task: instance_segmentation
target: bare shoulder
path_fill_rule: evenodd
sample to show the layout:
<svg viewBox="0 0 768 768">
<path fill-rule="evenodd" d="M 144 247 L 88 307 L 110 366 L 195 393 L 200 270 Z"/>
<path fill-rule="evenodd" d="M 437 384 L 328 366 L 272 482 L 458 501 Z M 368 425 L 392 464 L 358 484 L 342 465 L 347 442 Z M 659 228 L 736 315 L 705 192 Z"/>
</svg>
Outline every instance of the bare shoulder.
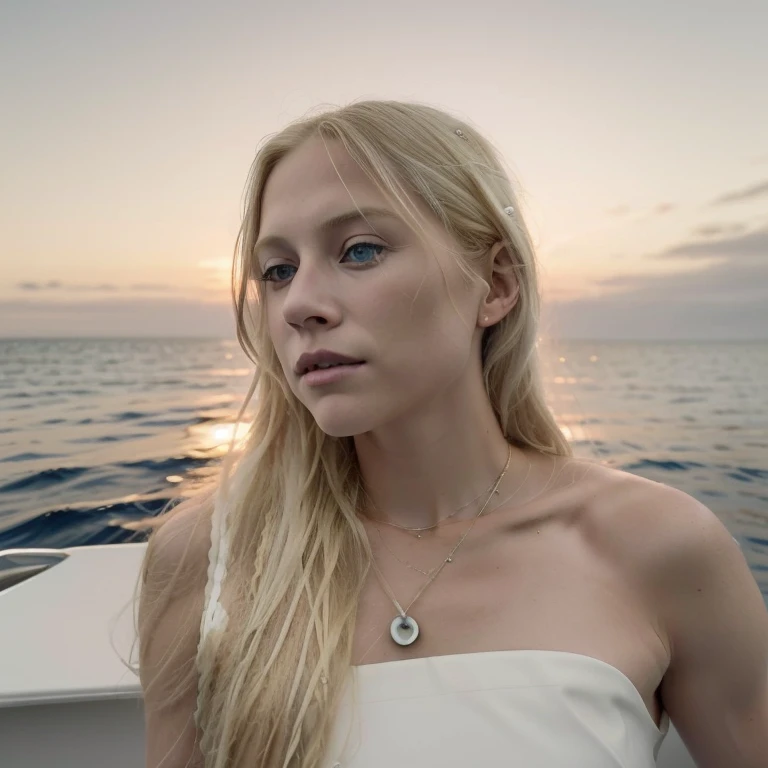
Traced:
<svg viewBox="0 0 768 768">
<path fill-rule="evenodd" d="M 150 538 L 147 554 L 147 565 L 161 574 L 166 574 L 170 569 L 181 568 L 190 571 L 207 568 L 207 555 L 210 544 L 213 492 L 209 490 L 198 494 L 183 501 L 166 514 L 160 524 Z"/>
<path fill-rule="evenodd" d="M 683 571 L 707 548 L 714 557 L 720 552 L 739 552 L 738 546 L 725 526 L 711 510 L 692 496 L 678 489 L 615 468 L 577 459 L 566 462 L 564 471 L 572 477 L 586 529 L 602 547 L 614 554 L 625 567 L 641 569 L 646 578 L 656 580 L 663 572 L 665 579 L 670 576 L 669 568 Z"/>
<path fill-rule="evenodd" d="M 598 464 L 576 461 L 571 472 L 580 476 L 581 492 L 588 519 L 605 539 L 606 544 L 614 547 L 624 562 L 642 564 L 654 573 L 662 563 L 687 568 L 686 558 L 699 556 L 701 547 L 714 547 L 715 551 L 739 549 L 725 526 L 711 510 L 692 496 L 678 489 L 617 469 Z"/>
</svg>

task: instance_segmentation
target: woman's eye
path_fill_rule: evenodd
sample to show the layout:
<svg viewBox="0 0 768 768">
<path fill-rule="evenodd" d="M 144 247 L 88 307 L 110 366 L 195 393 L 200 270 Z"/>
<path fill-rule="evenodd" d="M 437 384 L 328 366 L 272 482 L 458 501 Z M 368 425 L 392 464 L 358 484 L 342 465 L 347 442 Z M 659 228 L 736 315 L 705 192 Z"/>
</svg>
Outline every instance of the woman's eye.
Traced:
<svg viewBox="0 0 768 768">
<path fill-rule="evenodd" d="M 294 269 L 293 265 L 283 264 L 275 265 L 266 269 L 260 278 L 257 279 L 266 282 L 284 282 L 291 275 L 280 277 L 275 274 L 279 271 L 277 270 Z"/>
<path fill-rule="evenodd" d="M 373 255 L 373 261 L 375 261 L 384 249 L 384 246 L 372 243 L 361 242 L 351 245 L 345 252 L 344 256 L 350 255 L 356 259 L 358 257 L 365 258 L 365 254 Z M 353 261 L 353 263 L 368 263 L 367 261 L 363 262 L 357 261 Z"/>
</svg>

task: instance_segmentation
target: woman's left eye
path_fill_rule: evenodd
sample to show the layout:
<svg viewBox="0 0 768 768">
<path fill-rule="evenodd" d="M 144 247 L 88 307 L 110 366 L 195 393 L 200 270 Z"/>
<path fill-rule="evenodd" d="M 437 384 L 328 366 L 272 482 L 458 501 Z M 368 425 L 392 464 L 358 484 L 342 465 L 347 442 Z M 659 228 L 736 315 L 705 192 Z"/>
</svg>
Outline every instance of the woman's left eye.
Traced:
<svg viewBox="0 0 768 768">
<path fill-rule="evenodd" d="M 375 262 L 378 257 L 384 251 L 385 247 L 379 244 L 360 242 L 352 245 L 344 252 L 344 256 L 350 255 L 354 258 L 353 263 L 372 263 L 369 261 L 357 261 L 357 257 L 365 259 L 366 255 L 372 255 Z"/>
</svg>

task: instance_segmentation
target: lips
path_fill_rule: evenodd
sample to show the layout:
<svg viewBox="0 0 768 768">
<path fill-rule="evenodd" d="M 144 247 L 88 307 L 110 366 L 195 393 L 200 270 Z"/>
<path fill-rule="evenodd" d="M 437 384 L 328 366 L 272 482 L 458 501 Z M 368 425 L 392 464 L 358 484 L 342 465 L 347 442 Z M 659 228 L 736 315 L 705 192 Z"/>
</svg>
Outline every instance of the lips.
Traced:
<svg viewBox="0 0 768 768">
<path fill-rule="evenodd" d="M 301 378 L 301 382 L 312 388 L 329 386 L 338 382 L 346 381 L 350 377 L 354 377 L 355 373 L 364 366 L 364 363 L 351 364 L 346 362 L 345 364 L 333 365 L 327 368 L 317 368 L 304 374 Z"/>
<path fill-rule="evenodd" d="M 295 366 L 294 371 L 298 376 L 302 376 L 312 370 L 316 369 L 318 365 L 328 366 L 359 364 L 365 361 L 336 352 L 329 350 L 318 350 L 310 353 L 305 353 L 300 356 Z"/>
<path fill-rule="evenodd" d="M 343 367 L 345 366 L 361 364 L 363 361 L 358 361 L 354 363 L 336 363 L 322 366 L 318 364 L 309 368 L 304 374 L 319 370 L 329 370 L 336 367 Z"/>
</svg>

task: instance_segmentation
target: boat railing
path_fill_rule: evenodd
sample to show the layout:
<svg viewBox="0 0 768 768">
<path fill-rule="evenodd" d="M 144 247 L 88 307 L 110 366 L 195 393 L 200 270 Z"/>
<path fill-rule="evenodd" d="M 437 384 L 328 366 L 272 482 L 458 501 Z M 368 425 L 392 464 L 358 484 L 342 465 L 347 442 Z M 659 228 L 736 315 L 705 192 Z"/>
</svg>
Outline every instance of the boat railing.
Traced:
<svg viewBox="0 0 768 768">
<path fill-rule="evenodd" d="M 57 549 L 35 548 L 18 548 L 12 549 L 0 550 L 0 592 L 18 584 L 54 566 L 68 557 L 68 553 Z"/>
</svg>

